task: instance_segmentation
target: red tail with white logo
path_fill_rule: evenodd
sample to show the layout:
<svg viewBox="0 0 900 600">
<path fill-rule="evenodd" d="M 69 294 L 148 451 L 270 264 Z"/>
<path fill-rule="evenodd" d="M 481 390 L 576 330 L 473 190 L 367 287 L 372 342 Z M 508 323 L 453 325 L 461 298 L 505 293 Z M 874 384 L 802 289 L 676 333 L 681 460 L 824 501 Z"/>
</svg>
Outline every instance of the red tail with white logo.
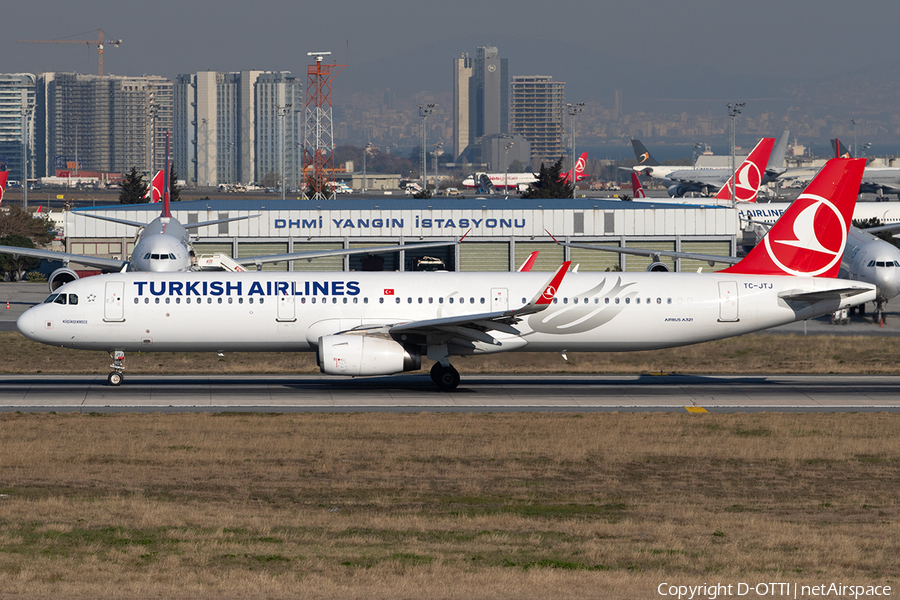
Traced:
<svg viewBox="0 0 900 600">
<path fill-rule="evenodd" d="M 735 202 L 755 202 L 761 185 L 768 161 L 775 142 L 775 138 L 762 138 L 747 158 L 736 171 L 737 184 L 734 191 Z M 731 200 L 731 193 L 732 177 L 725 183 L 716 196 L 717 200 Z"/>
<path fill-rule="evenodd" d="M 0 171 L 0 203 L 2 203 L 3 196 L 7 185 L 8 175 L 8 171 Z"/>
<path fill-rule="evenodd" d="M 647 197 L 643 189 L 636 172 L 632 171 L 631 175 L 631 179 L 633 191 L 633 198 L 638 199 L 643 199 Z"/>
<path fill-rule="evenodd" d="M 827 163 L 764 237 L 743 260 L 722 272 L 749 274 L 837 277 L 865 165 L 865 159 L 831 159 Z"/>
<path fill-rule="evenodd" d="M 588 177 L 584 173 L 589 153 L 585 152 L 580 155 L 578 160 L 576 161 L 574 169 L 576 183 Z M 572 170 L 571 170 L 562 175 L 562 183 L 567 184 L 572 182 Z"/>
<path fill-rule="evenodd" d="M 159 170 L 153 178 L 151 184 L 151 203 L 159 203 L 162 199 L 164 183 L 164 170 Z"/>
</svg>

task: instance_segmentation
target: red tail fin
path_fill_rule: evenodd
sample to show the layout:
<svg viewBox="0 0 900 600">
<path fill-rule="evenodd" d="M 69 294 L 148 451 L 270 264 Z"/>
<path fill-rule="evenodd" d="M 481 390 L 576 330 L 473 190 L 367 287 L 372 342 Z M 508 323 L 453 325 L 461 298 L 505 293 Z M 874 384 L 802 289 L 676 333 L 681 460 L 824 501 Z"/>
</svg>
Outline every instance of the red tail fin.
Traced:
<svg viewBox="0 0 900 600">
<path fill-rule="evenodd" d="M 735 200 L 741 202 L 755 202 L 771 152 L 775 142 L 775 138 L 762 138 L 747 158 L 736 171 L 737 183 L 734 192 Z M 728 182 L 721 188 L 716 196 L 716 200 L 731 200 L 731 193 L 732 178 L 729 178 Z"/>
<path fill-rule="evenodd" d="M 8 175 L 8 171 L 0 171 L 0 202 L 2 202 L 3 196 L 7 185 Z"/>
<path fill-rule="evenodd" d="M 837 277 L 865 165 L 865 159 L 831 159 L 762 239 L 742 261 L 722 272 L 749 274 Z"/>
<path fill-rule="evenodd" d="M 569 171 L 562 175 L 562 183 L 567 184 L 572 182 L 573 171 L 575 176 L 574 181 L 577 182 L 587 178 L 584 174 L 588 157 L 588 152 L 583 152 L 575 164 L 574 169 Z"/>
<path fill-rule="evenodd" d="M 164 183 L 164 170 L 159 170 L 152 179 L 151 184 L 151 202 L 154 203 L 160 202 L 162 198 Z"/>
<path fill-rule="evenodd" d="M 530 253 L 528 258 L 526 259 L 518 270 L 520 272 L 530 272 L 534 264 L 539 253 L 539 251 L 534 251 Z"/>
<path fill-rule="evenodd" d="M 638 176 L 636 172 L 632 171 L 631 174 L 631 179 L 633 190 L 633 198 L 637 198 L 642 199 L 646 198 L 646 195 L 639 180 Z"/>
<path fill-rule="evenodd" d="M 163 206 L 162 217 L 170 217 L 172 216 L 170 208 L 170 190 L 169 192 L 170 174 L 169 143 L 169 134 L 167 130 L 166 135 L 166 143 L 164 177 L 162 189 L 163 189 Z"/>
</svg>

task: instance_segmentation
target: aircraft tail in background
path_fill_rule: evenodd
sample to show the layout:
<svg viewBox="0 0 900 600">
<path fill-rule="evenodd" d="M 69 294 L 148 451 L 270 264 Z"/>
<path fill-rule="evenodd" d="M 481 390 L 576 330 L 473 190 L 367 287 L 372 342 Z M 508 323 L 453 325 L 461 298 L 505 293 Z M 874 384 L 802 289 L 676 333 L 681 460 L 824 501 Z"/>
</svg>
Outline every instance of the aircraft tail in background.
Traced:
<svg viewBox="0 0 900 600">
<path fill-rule="evenodd" d="M 737 181 L 734 191 L 734 199 L 738 202 L 755 202 L 764 178 L 766 167 L 775 142 L 775 138 L 762 138 L 737 170 L 735 176 Z M 732 177 L 725 183 L 716 196 L 716 200 L 723 200 L 730 201 L 732 197 Z"/>
<path fill-rule="evenodd" d="M 737 264 L 721 272 L 768 275 L 789 275 L 813 277 L 837 277 L 839 270 L 866 161 L 862 159 L 830 159 L 823 168 L 747 256 Z"/>
<path fill-rule="evenodd" d="M 8 171 L 0 171 L 0 203 L 2 203 L 3 196 L 6 188 L 9 174 Z"/>
<path fill-rule="evenodd" d="M 643 144 L 638 139 L 632 139 L 631 142 L 634 150 L 635 156 L 638 162 L 638 167 L 651 166 L 658 166 L 661 164 L 656 160 L 655 160 Z"/>
<path fill-rule="evenodd" d="M 631 179 L 633 191 L 633 199 L 644 199 L 647 197 L 644 191 L 636 172 L 632 171 L 631 174 Z"/>
</svg>

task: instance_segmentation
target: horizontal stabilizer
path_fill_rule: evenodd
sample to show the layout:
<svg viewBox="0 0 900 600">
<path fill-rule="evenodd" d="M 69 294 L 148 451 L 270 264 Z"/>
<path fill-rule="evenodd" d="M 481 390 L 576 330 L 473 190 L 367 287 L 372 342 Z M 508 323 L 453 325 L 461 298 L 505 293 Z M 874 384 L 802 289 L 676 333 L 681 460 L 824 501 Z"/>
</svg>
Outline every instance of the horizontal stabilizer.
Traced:
<svg viewBox="0 0 900 600">
<path fill-rule="evenodd" d="M 830 300 L 839 301 L 859 295 L 871 291 L 871 288 L 847 287 L 847 288 L 813 291 L 812 292 L 795 290 L 780 293 L 779 297 L 785 300 L 790 301 L 813 303 Z"/>
</svg>

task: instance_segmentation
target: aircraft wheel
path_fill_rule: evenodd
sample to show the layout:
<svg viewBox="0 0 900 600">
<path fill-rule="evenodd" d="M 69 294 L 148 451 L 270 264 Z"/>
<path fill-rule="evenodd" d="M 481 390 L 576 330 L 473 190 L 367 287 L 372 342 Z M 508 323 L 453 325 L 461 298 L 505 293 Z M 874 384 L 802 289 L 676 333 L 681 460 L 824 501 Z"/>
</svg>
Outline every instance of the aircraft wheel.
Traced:
<svg viewBox="0 0 900 600">
<path fill-rule="evenodd" d="M 457 370 L 452 365 L 447 367 L 441 367 L 437 378 L 435 382 L 441 391 L 450 391 L 456 389 L 460 382 L 460 376 Z"/>
<path fill-rule="evenodd" d="M 443 366 L 437 361 L 432 367 L 430 371 L 430 376 L 433 382 L 437 385 L 439 385 L 440 375 L 443 370 Z"/>
<path fill-rule="evenodd" d="M 121 385 L 123 378 L 122 374 L 117 372 L 113 372 L 108 375 L 108 381 L 109 385 L 113 386 L 117 386 Z"/>
</svg>

